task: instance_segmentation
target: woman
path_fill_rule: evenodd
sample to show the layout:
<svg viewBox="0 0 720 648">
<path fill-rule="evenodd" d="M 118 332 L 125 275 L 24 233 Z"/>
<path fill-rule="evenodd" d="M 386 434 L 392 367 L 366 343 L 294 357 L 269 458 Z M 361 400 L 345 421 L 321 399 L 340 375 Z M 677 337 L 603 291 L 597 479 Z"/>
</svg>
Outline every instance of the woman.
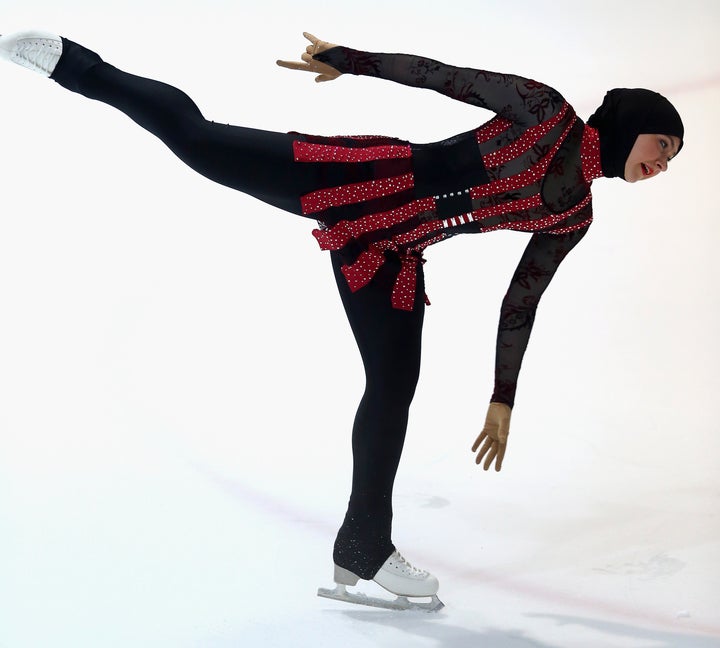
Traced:
<svg viewBox="0 0 720 648">
<path fill-rule="evenodd" d="M 484 469 L 502 469 L 519 371 L 540 298 L 566 254 L 583 238 L 592 220 L 591 181 L 600 177 L 621 177 L 629 182 L 653 178 L 664 170 L 683 145 L 683 122 L 671 104 L 657 93 L 640 89 L 612 89 L 586 126 L 554 88 L 521 77 L 451 66 L 423 57 L 362 52 L 324 42 L 311 35 L 301 62 L 277 61 L 283 67 L 317 73 L 316 81 L 330 81 L 345 73 L 375 76 L 412 86 L 428 88 L 497 113 L 493 119 L 474 130 L 433 144 L 418 145 L 390 137 L 325 137 L 267 132 L 207 122 L 189 96 L 170 86 L 122 72 L 82 46 L 53 34 L 29 32 L 0 38 L 0 56 L 47 75 L 70 90 L 115 106 L 162 140 L 184 162 L 207 177 L 290 212 L 319 221 L 320 227 L 313 232 L 323 250 L 329 250 L 340 294 L 364 363 L 367 384 L 353 426 L 353 483 L 347 513 L 334 545 L 336 597 L 346 597 L 344 587 L 370 578 L 398 596 L 433 596 L 432 607 L 437 607 L 438 579 L 406 563 L 391 541 L 392 491 L 420 366 L 421 336 L 425 304 L 422 251 L 428 246 L 457 234 L 512 229 L 532 233 L 502 304 L 497 342 L 495 385 L 482 432 L 471 447 Z"/>
</svg>

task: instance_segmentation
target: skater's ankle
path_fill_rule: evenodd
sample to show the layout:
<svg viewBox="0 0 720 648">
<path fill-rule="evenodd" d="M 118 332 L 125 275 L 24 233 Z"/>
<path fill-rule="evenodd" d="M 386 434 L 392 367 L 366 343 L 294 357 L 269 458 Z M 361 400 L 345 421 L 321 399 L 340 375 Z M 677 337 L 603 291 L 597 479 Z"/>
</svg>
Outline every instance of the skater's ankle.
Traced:
<svg viewBox="0 0 720 648">
<path fill-rule="evenodd" d="M 104 62 L 98 54 L 75 42 L 62 37 L 63 49 L 62 55 L 50 77 L 62 86 L 74 92 L 83 93 L 82 87 L 84 78 L 91 69 Z"/>
</svg>

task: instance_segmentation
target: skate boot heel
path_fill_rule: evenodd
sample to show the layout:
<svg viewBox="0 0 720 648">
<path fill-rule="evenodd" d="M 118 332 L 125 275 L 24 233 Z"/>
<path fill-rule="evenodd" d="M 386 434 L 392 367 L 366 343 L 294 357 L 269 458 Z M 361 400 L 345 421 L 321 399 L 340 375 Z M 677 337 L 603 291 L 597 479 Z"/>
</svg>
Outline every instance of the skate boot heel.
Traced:
<svg viewBox="0 0 720 648">
<path fill-rule="evenodd" d="M 334 565 L 334 579 L 335 583 L 343 585 L 348 585 L 353 586 L 357 584 L 359 577 L 353 573 L 337 565 Z"/>
</svg>

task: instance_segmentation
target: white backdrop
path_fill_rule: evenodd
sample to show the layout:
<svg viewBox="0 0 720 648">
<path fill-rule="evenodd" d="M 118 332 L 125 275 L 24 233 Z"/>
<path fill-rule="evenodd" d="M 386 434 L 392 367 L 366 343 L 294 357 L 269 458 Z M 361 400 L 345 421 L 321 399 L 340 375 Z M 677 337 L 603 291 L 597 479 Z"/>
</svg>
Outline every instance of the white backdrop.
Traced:
<svg viewBox="0 0 720 648">
<path fill-rule="evenodd" d="M 585 119 L 610 87 L 651 87 L 669 96 L 684 117 L 687 144 L 667 175 L 640 185 L 601 180 L 594 183 L 595 220 L 587 237 L 564 263 L 540 307 L 519 385 L 506 464 L 500 475 L 479 472 L 468 449 L 481 427 L 492 387 L 495 334 L 500 301 L 528 238 L 509 232 L 457 238 L 428 250 L 423 368 L 396 490 L 395 542 L 408 558 L 438 573 L 448 611 L 432 619 L 352 609 L 314 598 L 314 588 L 330 584 L 332 539 L 344 511 L 350 477 L 349 430 L 362 387 L 362 370 L 325 255 L 310 234 L 313 225 L 197 176 L 123 115 L 13 65 L 2 65 L 0 293 L 0 647 L 161 646 L 466 646 L 657 646 L 701 648 L 719 645 L 718 398 L 718 204 L 715 198 L 720 88 L 719 7 L 710 0 L 644 3 L 366 1 L 362 4 L 267 2 L 64 2 L 3 0 L 0 32 L 41 27 L 83 43 L 120 68 L 178 85 L 192 96 L 209 119 L 267 129 L 325 134 L 388 134 L 424 143 L 471 129 L 492 115 L 435 94 L 350 75 L 319 86 L 307 75 L 278 68 L 274 60 L 296 58 L 305 46 L 302 30 L 358 49 L 422 53 L 442 61 L 534 77 L 558 88 Z"/>
</svg>

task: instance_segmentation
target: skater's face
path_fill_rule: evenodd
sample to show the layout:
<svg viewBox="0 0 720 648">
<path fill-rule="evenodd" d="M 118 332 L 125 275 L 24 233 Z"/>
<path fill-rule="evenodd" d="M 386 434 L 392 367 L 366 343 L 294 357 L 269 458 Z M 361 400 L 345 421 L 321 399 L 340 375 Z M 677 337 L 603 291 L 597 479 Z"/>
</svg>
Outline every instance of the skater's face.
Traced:
<svg viewBox="0 0 720 648">
<path fill-rule="evenodd" d="M 651 178 L 668 169 L 668 163 L 678 151 L 681 143 L 679 137 L 660 134 L 639 134 L 625 164 L 624 176 L 626 181 L 634 182 Z"/>
</svg>

